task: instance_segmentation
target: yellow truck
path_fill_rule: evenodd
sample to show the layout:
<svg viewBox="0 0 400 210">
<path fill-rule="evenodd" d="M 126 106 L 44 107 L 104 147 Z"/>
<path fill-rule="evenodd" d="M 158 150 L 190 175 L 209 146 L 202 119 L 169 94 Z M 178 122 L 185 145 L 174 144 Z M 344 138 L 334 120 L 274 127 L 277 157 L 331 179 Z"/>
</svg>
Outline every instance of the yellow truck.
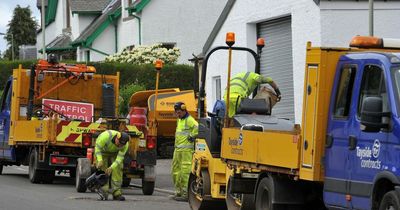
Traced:
<svg viewBox="0 0 400 210">
<path fill-rule="evenodd" d="M 351 42 L 349 48 L 315 47 L 307 43 L 303 105 L 302 127 L 286 119 L 280 119 L 274 116 L 258 114 L 258 109 L 250 107 L 239 107 L 238 111 L 222 130 L 221 138 L 211 138 L 210 141 L 197 140 L 194 167 L 191 184 L 193 202 L 192 209 L 199 209 L 203 206 L 210 205 L 210 201 L 223 201 L 220 197 L 226 197 L 226 209 L 255 209 L 259 210 L 298 209 L 400 209 L 400 183 L 398 167 L 399 123 L 398 119 L 400 60 L 399 40 L 357 36 Z M 208 166 L 213 161 L 221 165 L 216 169 Z M 214 157 L 200 155 L 208 150 Z M 222 171 L 217 177 L 216 170 Z M 247 110 L 245 114 L 239 110 Z"/>
<path fill-rule="evenodd" d="M 118 102 L 119 73 L 115 75 L 97 75 L 94 67 L 81 64 L 71 65 L 59 63 L 54 60 L 40 60 L 30 69 L 24 69 L 20 66 L 14 70 L 12 75 L 7 82 L 1 99 L 0 126 L 0 175 L 4 166 L 15 165 L 29 165 L 29 178 L 32 183 L 52 183 L 56 170 L 60 172 L 69 172 L 71 177 L 77 177 L 77 186 L 84 187 L 84 177 L 76 175 L 78 159 L 89 156 L 95 141 L 92 134 L 107 129 L 114 129 L 126 131 L 131 135 L 131 144 L 138 142 L 142 133 L 133 126 L 128 126 L 120 122 L 126 122 L 117 119 Z"/>
<path fill-rule="evenodd" d="M 155 142 L 149 146 L 157 150 L 157 155 L 160 157 L 172 157 L 174 149 L 174 144 L 176 125 L 176 117 L 174 113 L 174 104 L 179 101 L 185 103 L 189 112 L 193 116 L 197 116 L 197 106 L 195 94 L 193 90 L 181 90 L 178 88 L 172 88 L 168 89 L 162 89 L 158 90 L 157 103 L 157 109 L 155 113 L 155 104 L 156 90 L 138 91 L 131 96 L 129 105 L 130 107 L 130 112 L 127 118 L 130 120 L 130 124 L 135 126 L 144 133 L 148 142 Z M 150 122 L 158 121 L 154 124 L 150 123 Z"/>
</svg>

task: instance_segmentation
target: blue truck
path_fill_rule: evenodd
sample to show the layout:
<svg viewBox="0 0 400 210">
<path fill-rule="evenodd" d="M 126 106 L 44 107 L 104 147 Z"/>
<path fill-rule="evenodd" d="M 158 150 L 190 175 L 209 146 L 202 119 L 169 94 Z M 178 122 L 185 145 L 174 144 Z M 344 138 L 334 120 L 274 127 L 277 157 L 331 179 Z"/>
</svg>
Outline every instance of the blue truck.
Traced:
<svg viewBox="0 0 400 210">
<path fill-rule="evenodd" d="M 204 141 L 197 140 L 195 154 L 209 152 L 212 157 L 221 159 L 226 165 L 226 182 L 222 183 L 219 175 L 200 168 L 202 185 L 196 185 L 195 181 L 189 183 L 189 192 L 195 197 L 203 197 L 191 208 L 200 209 L 214 202 L 224 202 L 227 209 L 246 209 L 269 210 L 294 209 L 377 209 L 400 209 L 400 41 L 392 39 L 381 39 L 374 37 L 356 36 L 351 42 L 349 48 L 313 47 L 308 42 L 307 46 L 304 87 L 302 124 L 298 125 L 287 119 L 281 119 L 273 115 L 273 110 L 266 110 L 251 105 L 259 103 L 258 99 L 242 99 L 248 101 L 239 105 L 236 115 L 231 118 L 229 124 L 222 128 L 222 137 L 201 131 L 214 130 L 212 120 L 200 120 L 200 133 L 205 133 Z M 225 195 L 226 200 L 216 199 L 216 194 Z M 206 79 L 205 70 L 201 75 Z M 202 86 L 199 93 L 205 92 Z M 210 163 L 203 167 L 210 167 Z"/>
</svg>

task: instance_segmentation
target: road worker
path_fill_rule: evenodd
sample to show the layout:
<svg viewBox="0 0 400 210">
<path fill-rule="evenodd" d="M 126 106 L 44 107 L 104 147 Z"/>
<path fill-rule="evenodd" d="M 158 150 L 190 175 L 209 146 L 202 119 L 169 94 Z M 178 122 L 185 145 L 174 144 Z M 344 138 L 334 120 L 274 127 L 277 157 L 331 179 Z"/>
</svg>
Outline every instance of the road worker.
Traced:
<svg viewBox="0 0 400 210">
<path fill-rule="evenodd" d="M 110 176 L 110 183 L 108 183 L 102 187 L 102 191 L 106 193 L 105 197 L 107 201 L 109 190 L 109 185 L 111 182 L 111 192 L 113 196 L 113 200 L 124 201 L 126 197 L 122 196 L 121 187 L 123 179 L 123 164 L 125 155 L 128 150 L 130 137 L 127 133 L 113 130 L 106 130 L 99 135 L 96 141 L 95 149 L 96 165 L 98 169 L 106 172 L 106 174 Z"/>
<path fill-rule="evenodd" d="M 276 94 L 279 102 L 281 98 L 281 94 L 277 84 L 273 81 L 271 77 L 265 77 L 253 72 L 244 72 L 234 75 L 230 81 L 230 85 L 229 108 L 229 118 L 236 114 L 236 110 L 240 104 L 241 98 L 246 98 L 250 96 L 257 86 L 261 84 L 268 83 L 274 90 Z M 226 92 L 225 90 L 224 100 L 227 101 L 226 97 Z"/>
<path fill-rule="evenodd" d="M 189 176 L 191 171 L 192 157 L 194 150 L 194 143 L 195 139 L 198 134 L 198 123 L 188 112 L 185 104 L 181 102 L 177 102 L 174 106 L 175 113 L 177 117 L 177 124 L 175 136 L 175 148 L 173 156 L 172 165 L 172 175 L 173 181 L 175 188 L 175 194 L 172 198 L 178 201 L 187 201 L 188 197 L 187 191 L 188 185 Z"/>
</svg>

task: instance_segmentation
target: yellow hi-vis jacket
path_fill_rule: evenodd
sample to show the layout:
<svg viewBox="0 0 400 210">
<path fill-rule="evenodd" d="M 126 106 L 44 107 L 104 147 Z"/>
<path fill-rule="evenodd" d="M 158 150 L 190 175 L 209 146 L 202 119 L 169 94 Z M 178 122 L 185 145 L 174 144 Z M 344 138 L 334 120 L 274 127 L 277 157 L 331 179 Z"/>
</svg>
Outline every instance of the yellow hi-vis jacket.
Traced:
<svg viewBox="0 0 400 210">
<path fill-rule="evenodd" d="M 241 97 L 246 98 L 250 95 L 259 84 L 266 83 L 272 83 L 273 81 L 271 77 L 264 77 L 256 73 L 252 72 L 243 72 L 235 75 L 230 81 L 230 94 L 235 93 L 240 95 Z M 226 90 L 225 92 L 225 98 L 226 96 Z"/>
<path fill-rule="evenodd" d="M 177 120 L 177 124 L 175 136 L 175 150 L 193 149 L 194 147 L 194 143 L 189 141 L 190 136 L 191 137 L 196 137 L 198 134 L 198 123 L 193 117 L 188 114 L 186 115 L 188 116 Z"/>
<path fill-rule="evenodd" d="M 123 163 L 124 157 L 129 147 L 129 142 L 128 142 L 122 147 L 117 147 L 112 141 L 113 137 L 119 133 L 118 131 L 112 130 L 109 130 L 102 132 L 98 137 L 96 141 L 95 150 L 96 161 L 103 161 L 103 155 L 115 155 L 117 156 L 114 162 L 112 163 L 111 168 L 114 169 L 119 165 L 123 166 Z"/>
</svg>

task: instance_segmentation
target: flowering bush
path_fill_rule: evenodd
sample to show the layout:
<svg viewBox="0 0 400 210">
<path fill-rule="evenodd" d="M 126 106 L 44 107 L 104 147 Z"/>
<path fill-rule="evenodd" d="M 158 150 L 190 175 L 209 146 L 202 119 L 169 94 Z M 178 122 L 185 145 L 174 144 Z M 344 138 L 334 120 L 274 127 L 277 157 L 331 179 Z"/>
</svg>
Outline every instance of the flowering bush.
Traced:
<svg viewBox="0 0 400 210">
<path fill-rule="evenodd" d="M 161 44 L 153 44 L 155 45 L 147 46 L 143 45 L 138 47 L 136 47 L 131 50 L 125 50 L 120 53 L 118 53 L 106 57 L 104 61 L 109 62 L 128 63 L 133 64 L 153 64 L 156 59 L 160 59 L 166 64 L 172 64 L 176 63 L 180 55 L 180 50 L 175 47 L 171 49 L 163 48 Z"/>
</svg>

